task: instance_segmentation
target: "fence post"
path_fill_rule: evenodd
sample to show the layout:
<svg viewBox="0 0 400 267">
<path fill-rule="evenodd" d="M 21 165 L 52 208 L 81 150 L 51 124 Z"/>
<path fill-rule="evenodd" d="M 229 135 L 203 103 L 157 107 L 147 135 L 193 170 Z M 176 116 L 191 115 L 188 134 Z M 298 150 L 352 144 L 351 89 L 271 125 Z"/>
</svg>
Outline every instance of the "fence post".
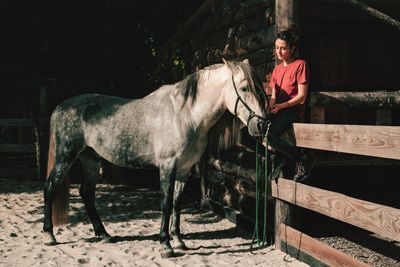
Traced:
<svg viewBox="0 0 400 267">
<path fill-rule="evenodd" d="M 275 6 L 276 22 L 275 20 L 276 28 L 276 32 L 278 32 L 287 29 L 289 26 L 294 25 L 298 26 L 299 20 L 299 11 L 298 7 L 300 2 L 296 0 L 275 0 Z M 289 226 L 292 226 L 294 222 L 293 221 L 294 210 L 293 206 L 283 201 L 276 199 L 275 206 L 275 245 L 276 249 L 281 249 L 281 241 L 279 237 L 279 224 L 283 223 Z M 276 65 L 279 62 L 275 61 Z M 282 177 L 282 175 L 279 176 Z"/>
</svg>

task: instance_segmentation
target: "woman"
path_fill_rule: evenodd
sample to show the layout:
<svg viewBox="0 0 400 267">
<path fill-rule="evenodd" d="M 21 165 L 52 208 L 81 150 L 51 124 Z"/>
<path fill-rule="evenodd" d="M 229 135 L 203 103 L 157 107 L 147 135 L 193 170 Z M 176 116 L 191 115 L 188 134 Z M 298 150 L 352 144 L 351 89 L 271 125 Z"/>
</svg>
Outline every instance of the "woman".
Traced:
<svg viewBox="0 0 400 267">
<path fill-rule="evenodd" d="M 299 181 L 303 181 L 309 177 L 313 162 L 312 158 L 303 152 L 303 150 L 285 141 L 281 136 L 294 123 L 303 121 L 305 106 L 308 90 L 309 75 L 307 63 L 303 60 L 296 58 L 296 50 L 298 46 L 298 37 L 294 26 L 286 30 L 279 32 L 275 40 L 275 52 L 278 59 L 282 62 L 274 68 L 269 85 L 272 92 L 269 105 L 270 109 L 270 116 L 271 124 L 268 135 L 268 139 L 269 145 L 277 152 L 271 156 L 274 167 L 270 178 L 277 178 L 281 169 L 285 163 L 287 158 L 294 160 L 298 163 L 294 180 Z"/>
</svg>

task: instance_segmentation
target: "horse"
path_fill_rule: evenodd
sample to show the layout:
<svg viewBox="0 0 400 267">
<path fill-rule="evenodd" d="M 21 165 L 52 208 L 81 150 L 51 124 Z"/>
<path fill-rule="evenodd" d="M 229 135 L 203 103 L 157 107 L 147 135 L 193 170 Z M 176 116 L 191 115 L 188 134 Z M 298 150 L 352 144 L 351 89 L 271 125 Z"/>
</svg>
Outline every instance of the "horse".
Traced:
<svg viewBox="0 0 400 267">
<path fill-rule="evenodd" d="M 164 85 L 143 98 L 137 99 L 129 99 L 99 94 L 81 94 L 65 100 L 54 109 L 51 116 L 50 123 L 47 177 L 44 186 L 44 219 L 43 230 L 49 245 L 58 244 L 53 232 L 53 226 L 64 223 L 67 216 L 68 188 L 66 176 L 73 163 L 78 159 L 81 161 L 84 175 L 80 187 L 79 192 L 93 227 L 96 236 L 103 240 L 110 241 L 111 237 L 106 231 L 94 204 L 96 186 L 101 159 L 123 167 L 154 166 L 160 170 L 160 186 L 162 193 L 162 214 L 159 238 L 161 246 L 161 256 L 166 258 L 176 255 L 170 243 L 170 235 L 177 241 L 179 248 L 187 249 L 180 234 L 180 226 L 181 192 L 191 169 L 199 160 L 206 149 L 209 129 L 227 112 L 247 126 L 250 135 L 260 140 L 266 129 L 265 108 L 265 96 L 261 89 L 257 87 L 257 81 L 248 60 L 238 61 L 230 61 L 223 59 L 223 63 L 214 64 L 192 73 L 182 80 L 172 84 Z M 171 234 L 169 230 L 171 213 L 172 215 Z"/>
</svg>

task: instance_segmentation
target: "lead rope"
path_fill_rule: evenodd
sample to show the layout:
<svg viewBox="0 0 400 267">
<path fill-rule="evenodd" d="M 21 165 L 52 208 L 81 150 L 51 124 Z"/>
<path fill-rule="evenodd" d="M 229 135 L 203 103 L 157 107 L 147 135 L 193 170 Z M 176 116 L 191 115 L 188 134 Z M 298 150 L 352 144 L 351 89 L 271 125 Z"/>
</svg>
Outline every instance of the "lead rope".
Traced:
<svg viewBox="0 0 400 267">
<path fill-rule="evenodd" d="M 265 176 L 264 179 L 264 205 L 263 228 L 263 238 L 260 246 L 259 231 L 259 204 L 261 191 L 259 187 L 259 181 L 261 177 L 260 173 L 259 163 L 261 158 L 258 152 L 259 150 L 259 144 L 257 140 L 256 142 L 256 190 L 255 195 L 256 201 L 255 206 L 255 223 L 253 235 L 252 240 L 250 246 L 250 252 L 252 251 L 255 239 L 257 242 L 258 247 L 263 246 L 267 243 L 266 237 L 267 235 L 267 208 L 268 186 L 268 180 L 269 182 L 268 175 L 268 134 L 271 122 L 267 120 L 267 128 L 264 139 L 266 142 L 265 150 L 264 171 Z"/>
<path fill-rule="evenodd" d="M 267 227 L 268 223 L 267 218 L 267 212 L 268 196 L 269 192 L 268 187 L 269 187 L 268 168 L 268 138 L 269 130 L 271 123 L 270 121 L 267 121 L 267 127 L 264 139 L 265 141 L 265 149 L 264 170 L 264 212 L 263 233 L 263 243 L 261 244 L 265 245 L 267 242 Z"/>
</svg>

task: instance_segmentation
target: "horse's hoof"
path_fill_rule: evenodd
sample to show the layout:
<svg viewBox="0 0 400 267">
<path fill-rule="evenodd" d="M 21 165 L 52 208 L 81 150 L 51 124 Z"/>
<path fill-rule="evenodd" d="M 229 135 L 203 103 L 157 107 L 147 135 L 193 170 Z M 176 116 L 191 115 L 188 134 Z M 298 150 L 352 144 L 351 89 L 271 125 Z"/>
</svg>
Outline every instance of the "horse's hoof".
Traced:
<svg viewBox="0 0 400 267">
<path fill-rule="evenodd" d="M 58 244 L 58 242 L 57 241 L 53 242 L 55 241 L 52 241 L 48 242 L 43 243 L 48 246 L 54 246 Z"/>
<path fill-rule="evenodd" d="M 183 242 L 179 242 L 178 247 L 177 245 L 177 249 L 184 250 L 189 250 L 189 249 Z"/>
<path fill-rule="evenodd" d="M 170 258 L 175 257 L 175 254 L 173 250 L 167 250 L 169 251 L 165 251 L 161 252 L 161 257 L 164 258 Z"/>
<path fill-rule="evenodd" d="M 112 236 L 111 236 L 108 234 L 102 234 L 98 236 L 100 238 L 100 242 L 98 243 L 112 243 L 113 239 Z"/>
<path fill-rule="evenodd" d="M 44 233 L 48 236 L 46 237 L 48 240 L 48 242 L 43 243 L 48 246 L 53 246 L 58 244 L 57 240 L 55 239 L 54 234 L 46 232 Z"/>
</svg>

